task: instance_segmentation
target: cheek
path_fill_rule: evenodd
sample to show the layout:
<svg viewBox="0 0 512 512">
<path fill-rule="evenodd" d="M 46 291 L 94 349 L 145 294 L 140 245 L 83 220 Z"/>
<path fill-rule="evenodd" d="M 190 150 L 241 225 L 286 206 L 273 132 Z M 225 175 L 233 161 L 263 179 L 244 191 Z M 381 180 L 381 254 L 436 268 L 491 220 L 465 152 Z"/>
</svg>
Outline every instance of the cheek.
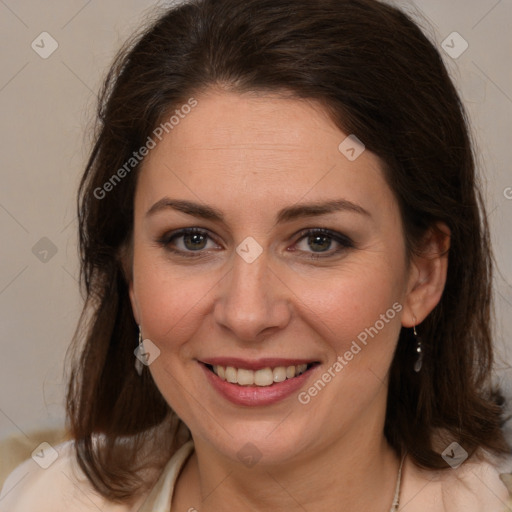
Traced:
<svg viewBox="0 0 512 512">
<path fill-rule="evenodd" d="M 325 340 L 333 352 L 332 357 L 344 354 L 352 348 L 354 340 L 361 347 L 364 357 L 357 357 L 360 363 L 381 365 L 389 362 L 401 327 L 400 316 L 402 296 L 403 278 L 398 269 L 375 259 L 374 265 L 368 260 L 347 264 L 342 271 L 335 273 L 330 272 L 322 276 L 317 273 L 314 279 L 300 280 L 291 287 L 299 299 L 296 303 L 301 310 L 300 316 L 308 322 L 312 329 L 321 339 Z"/>
<path fill-rule="evenodd" d="M 366 265 L 362 268 L 339 274 L 336 279 L 327 278 L 323 281 L 311 280 L 309 288 L 298 295 L 304 306 L 300 314 L 308 322 L 312 335 L 328 348 L 328 359 L 318 379 L 328 383 L 325 387 L 317 381 L 312 382 L 310 387 L 304 389 L 299 397 L 301 403 L 311 407 L 311 417 L 322 418 L 326 405 L 331 412 L 330 424 L 336 429 L 348 422 L 347 418 L 363 417 L 366 409 L 383 391 L 401 328 L 401 310 L 400 279 L 388 269 L 387 273 L 382 273 L 379 268 Z"/>
<path fill-rule="evenodd" d="M 168 347 L 170 340 L 186 340 L 198 326 L 197 316 L 204 313 L 203 309 L 209 294 L 214 287 L 215 281 L 214 277 L 203 272 L 200 277 L 191 270 L 180 267 L 172 268 L 170 263 L 165 261 L 165 257 L 157 256 L 150 251 L 142 252 L 134 262 L 134 286 L 141 313 L 141 320 L 144 331 L 144 336 Z"/>
</svg>

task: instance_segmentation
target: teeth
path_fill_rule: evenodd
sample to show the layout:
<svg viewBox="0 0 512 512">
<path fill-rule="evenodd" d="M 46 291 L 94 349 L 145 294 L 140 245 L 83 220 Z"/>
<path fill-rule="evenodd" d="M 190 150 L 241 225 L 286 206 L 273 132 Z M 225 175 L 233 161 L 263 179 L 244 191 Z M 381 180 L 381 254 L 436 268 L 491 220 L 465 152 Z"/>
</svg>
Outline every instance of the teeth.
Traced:
<svg viewBox="0 0 512 512">
<path fill-rule="evenodd" d="M 276 382 L 282 382 L 286 380 L 286 368 L 284 367 L 278 367 L 273 370 L 273 381 Z"/>
<path fill-rule="evenodd" d="M 296 372 L 295 366 L 288 366 L 286 369 L 286 377 L 289 379 L 294 377 Z"/>
<path fill-rule="evenodd" d="M 213 367 L 213 372 L 223 380 L 243 386 L 257 386 L 264 387 L 290 379 L 305 372 L 307 368 L 307 364 L 300 364 L 302 365 L 284 367 L 284 366 L 277 367 L 273 369 L 269 367 L 255 371 L 247 369 L 238 369 L 230 366 L 226 367 L 217 365 Z"/>
<path fill-rule="evenodd" d="M 255 372 L 245 369 L 238 369 L 237 372 L 237 383 L 241 385 L 253 385 L 255 381 L 255 376 L 256 378 Z"/>
<path fill-rule="evenodd" d="M 254 375 L 254 384 L 258 386 L 270 386 L 273 382 L 273 371 L 269 368 L 264 368 L 266 369 L 261 369 L 251 373 L 255 374 Z"/>
<path fill-rule="evenodd" d="M 225 373 L 225 377 L 228 382 L 233 383 L 237 383 L 237 371 L 235 368 L 231 367 L 226 367 Z"/>
</svg>

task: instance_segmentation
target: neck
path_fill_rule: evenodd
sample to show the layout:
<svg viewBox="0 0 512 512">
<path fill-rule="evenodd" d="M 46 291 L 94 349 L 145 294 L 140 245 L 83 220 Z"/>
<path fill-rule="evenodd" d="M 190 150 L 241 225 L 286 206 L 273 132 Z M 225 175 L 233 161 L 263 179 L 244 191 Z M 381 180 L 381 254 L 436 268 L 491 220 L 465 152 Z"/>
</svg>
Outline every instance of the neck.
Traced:
<svg viewBox="0 0 512 512">
<path fill-rule="evenodd" d="M 353 511 L 368 510 L 379 512 L 389 512 L 393 500 L 400 461 L 383 436 L 381 426 L 380 430 L 368 429 L 363 434 L 356 428 L 329 445 L 319 445 L 310 450 L 305 450 L 291 461 L 281 465 L 264 465 L 259 463 L 249 468 L 220 456 L 200 439 L 195 444 L 196 449 L 180 476 L 181 481 L 175 492 L 177 510 L 189 510 L 192 506 L 203 512 L 242 510 L 261 511 L 272 510 L 278 512 L 303 509 L 312 512 L 331 510 Z"/>
</svg>

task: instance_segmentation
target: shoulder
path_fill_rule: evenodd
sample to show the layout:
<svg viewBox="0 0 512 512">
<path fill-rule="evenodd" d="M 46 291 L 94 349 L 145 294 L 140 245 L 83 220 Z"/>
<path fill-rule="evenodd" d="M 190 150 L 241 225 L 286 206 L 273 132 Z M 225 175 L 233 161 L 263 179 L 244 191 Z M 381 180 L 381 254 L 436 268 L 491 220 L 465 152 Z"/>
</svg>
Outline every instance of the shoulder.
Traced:
<svg viewBox="0 0 512 512">
<path fill-rule="evenodd" d="M 512 457 L 498 459 L 485 452 L 481 451 L 475 458 L 462 465 L 455 470 L 449 470 L 443 481 L 443 495 L 444 501 L 453 503 L 453 510 L 459 510 L 490 512 L 500 512 L 504 511 L 510 498 L 510 493 L 499 474 L 512 472 Z"/>
<path fill-rule="evenodd" d="M 458 467 L 439 471 L 429 471 L 421 469 L 409 462 L 408 482 L 404 482 L 404 489 L 405 499 L 410 501 L 410 511 L 414 512 L 427 509 L 433 512 L 455 512 L 463 510 L 467 512 L 501 512 L 508 510 L 507 505 L 511 496 L 501 475 L 512 472 L 512 456 L 498 459 L 483 451 L 481 451 Z"/>
<path fill-rule="evenodd" d="M 48 448 L 19 465 L 8 477 L 4 484 L 0 493 L 0 512 L 32 512 L 36 510 L 43 512 L 71 512 L 78 511 L 82 512 L 103 510 L 101 512 L 131 512 L 134 508 L 108 501 L 96 492 L 80 469 L 76 460 L 73 440 Z M 39 454 L 40 459 L 36 460 Z"/>
</svg>

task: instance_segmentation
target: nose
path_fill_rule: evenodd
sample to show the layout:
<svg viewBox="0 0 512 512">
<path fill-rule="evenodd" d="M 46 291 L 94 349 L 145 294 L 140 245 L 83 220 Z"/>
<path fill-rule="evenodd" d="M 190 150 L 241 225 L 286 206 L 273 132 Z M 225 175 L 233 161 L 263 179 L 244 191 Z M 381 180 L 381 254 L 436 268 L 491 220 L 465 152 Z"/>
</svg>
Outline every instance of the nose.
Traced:
<svg viewBox="0 0 512 512">
<path fill-rule="evenodd" d="M 275 271 L 270 268 L 268 253 L 264 251 L 256 260 L 249 263 L 237 254 L 233 255 L 233 265 L 231 271 L 226 274 L 219 284 L 214 309 L 214 317 L 218 325 L 230 331 L 235 339 L 247 343 L 255 343 L 284 328 L 288 325 L 291 315 L 290 296 L 291 292 L 278 277 Z"/>
</svg>

